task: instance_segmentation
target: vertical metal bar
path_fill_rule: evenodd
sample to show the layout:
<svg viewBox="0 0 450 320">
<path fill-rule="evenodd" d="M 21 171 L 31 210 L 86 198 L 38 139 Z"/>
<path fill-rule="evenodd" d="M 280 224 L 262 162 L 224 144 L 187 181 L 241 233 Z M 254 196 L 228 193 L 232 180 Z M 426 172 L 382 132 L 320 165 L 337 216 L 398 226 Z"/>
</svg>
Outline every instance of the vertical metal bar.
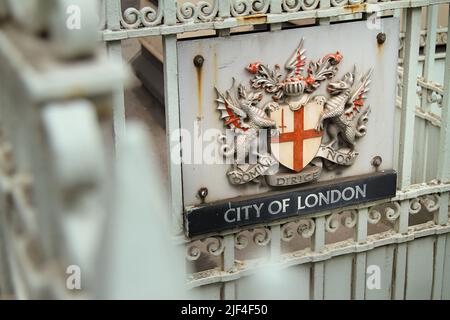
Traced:
<svg viewBox="0 0 450 320">
<path fill-rule="evenodd" d="M 229 0 L 218 0 L 219 2 L 219 17 L 223 19 L 226 19 L 230 17 L 230 4 Z M 229 36 L 230 34 L 230 28 L 224 28 L 226 29 L 221 29 L 217 30 L 217 35 L 222 37 Z"/>
<path fill-rule="evenodd" d="M 447 42 L 446 51 L 446 58 L 444 76 L 443 90 L 444 94 L 443 97 L 441 118 L 440 141 L 438 163 L 438 167 L 437 178 L 442 182 L 450 182 L 450 46 Z M 440 224 L 444 224 L 448 222 L 448 213 L 449 193 L 447 192 L 440 195 L 440 208 L 437 217 L 435 217 L 435 223 Z M 450 20 L 450 9 L 449 11 L 449 22 Z"/>
<path fill-rule="evenodd" d="M 437 178 L 442 182 L 446 182 L 450 181 L 450 44 L 447 42 L 446 55 L 445 70 L 443 88 L 444 96 L 443 94 L 442 110 L 441 119 L 440 142 L 439 150 L 438 167 L 438 174 Z M 450 18 L 450 12 L 449 15 Z"/>
<path fill-rule="evenodd" d="M 163 11 L 164 9 L 164 24 L 167 25 L 175 25 L 177 21 L 176 10 L 177 12 L 177 1 L 175 0 L 164 0 L 162 2 L 164 6 Z"/>
<path fill-rule="evenodd" d="M 438 300 L 442 299 L 442 291 L 444 279 L 444 269 L 445 259 L 444 261 L 445 254 L 446 242 L 447 234 L 438 235 L 434 245 L 434 260 L 433 279 L 432 294 L 431 298 L 434 300 Z"/>
<path fill-rule="evenodd" d="M 400 202 L 400 215 L 395 224 L 395 228 L 396 232 L 400 233 L 404 233 L 408 232 L 409 220 L 409 211 L 410 207 L 409 200 L 404 200 Z"/>
<path fill-rule="evenodd" d="M 282 7 L 281 0 L 272 0 L 270 4 L 270 13 L 277 14 L 283 13 L 282 12 Z M 274 24 L 270 24 L 270 30 L 273 31 L 281 30 L 282 28 L 282 23 L 272 23 Z"/>
<path fill-rule="evenodd" d="M 225 244 L 224 259 L 224 271 L 229 272 L 234 268 L 235 260 L 235 240 L 234 235 L 227 235 L 224 239 Z M 234 281 L 230 282 L 225 282 L 223 289 L 223 298 L 226 300 L 232 300 L 236 299 L 236 285 Z M 219 18 L 225 19 L 230 17 L 230 4 L 229 0 L 219 0 Z M 230 36 L 230 28 L 225 28 L 227 29 L 218 30 L 217 34 L 220 36 Z"/>
<path fill-rule="evenodd" d="M 180 138 L 179 130 L 180 126 L 179 109 L 178 67 L 177 54 L 177 35 L 167 35 L 163 37 L 164 57 L 164 79 L 165 101 L 166 131 L 166 136 L 169 153 L 168 154 L 169 183 L 170 205 L 170 209 L 173 220 L 173 231 L 177 234 L 182 233 L 182 211 L 183 206 L 182 201 L 182 168 L 179 159 L 172 159 L 172 157 L 181 157 L 181 154 L 174 154 L 173 150 L 180 146 Z"/>
<path fill-rule="evenodd" d="M 368 208 L 364 208 L 358 210 L 357 224 L 355 230 L 355 241 L 360 243 L 361 242 L 365 242 L 367 238 L 368 218 Z"/>
<path fill-rule="evenodd" d="M 406 9 L 399 9 L 400 13 L 399 17 L 403 18 L 401 19 L 400 32 L 403 33 L 405 32 L 406 28 L 406 17 L 405 19 L 406 13 Z M 405 46 L 405 38 L 403 38 L 403 46 L 399 53 L 399 58 L 402 59 L 404 58 Z"/>
<path fill-rule="evenodd" d="M 394 265 L 395 271 L 395 278 L 393 279 L 393 283 L 392 298 L 398 300 L 404 299 L 405 291 L 406 272 L 407 272 L 406 265 L 407 267 L 407 243 L 402 243 L 397 246 Z M 396 232 L 401 233 L 405 233 L 408 231 L 409 219 L 409 209 L 410 207 L 409 200 L 405 200 L 400 203 L 400 216 L 396 222 L 395 227 Z"/>
<path fill-rule="evenodd" d="M 115 31 L 120 30 L 121 8 L 121 1 L 119 0 L 105 0 L 104 4 L 105 4 L 106 21 L 106 25 L 109 30 Z"/>
<path fill-rule="evenodd" d="M 113 93 L 112 99 L 113 109 L 113 128 L 115 143 L 116 150 L 116 154 L 119 155 L 121 143 L 126 133 L 125 101 L 124 92 L 124 87 L 122 83 L 118 83 Z M 117 61 L 122 61 L 122 50 L 121 41 L 112 41 L 107 43 L 107 52 L 110 59 Z"/>
<path fill-rule="evenodd" d="M 427 19 L 427 31 L 425 49 L 425 56 L 424 65 L 423 76 L 427 81 L 431 80 L 435 62 L 435 57 L 436 37 L 437 33 L 438 11 L 438 5 L 428 6 Z M 429 104 L 426 98 L 426 95 L 423 95 L 422 100 L 423 105 L 429 109 Z"/>
<path fill-rule="evenodd" d="M 365 293 L 366 271 L 366 256 L 367 256 L 366 252 L 362 252 L 356 254 L 353 265 L 352 290 L 352 299 L 359 300 L 363 300 L 365 297 Z"/>
<path fill-rule="evenodd" d="M 315 262 L 311 271 L 312 273 L 311 293 L 311 299 L 316 300 L 323 300 L 324 296 L 324 280 L 325 262 Z M 312 241 L 312 250 L 315 252 L 319 252 L 323 250 L 325 246 L 325 217 L 322 216 L 315 219 L 315 232 Z"/>
<path fill-rule="evenodd" d="M 407 260 L 407 243 L 402 243 L 397 246 L 396 250 L 394 267 L 395 272 L 395 276 L 393 280 L 392 298 L 396 300 L 403 300 L 405 295 L 406 268 Z"/>
<path fill-rule="evenodd" d="M 166 129 L 166 136 L 169 153 L 168 160 L 169 182 L 170 208 L 173 224 L 173 232 L 179 234 L 183 232 L 183 226 L 182 213 L 183 209 L 182 194 L 182 168 L 177 159 L 172 159 L 172 157 L 181 157 L 181 154 L 173 154 L 172 150 L 176 150 L 176 147 L 180 145 L 181 136 L 177 132 L 180 127 L 179 108 L 178 66 L 177 49 L 177 34 L 172 35 L 167 35 L 163 36 L 164 65 L 164 77 Z M 164 25 L 175 25 L 177 22 L 176 9 L 177 11 L 177 0 L 163 0 L 164 20 Z"/>
<path fill-rule="evenodd" d="M 399 153 L 399 189 L 406 189 L 411 183 L 412 170 L 414 126 L 415 118 L 416 90 L 419 52 L 421 13 L 421 7 L 417 8 L 408 8 L 406 17 L 405 53 L 404 63 L 403 86 L 402 108 L 401 115 L 400 140 Z"/>
<path fill-rule="evenodd" d="M 435 224 L 440 225 L 444 225 L 448 223 L 449 219 L 448 215 L 449 213 L 448 207 L 449 205 L 449 192 L 445 192 L 440 194 L 439 201 L 439 209 L 435 212 L 434 216 L 434 220 Z"/>
<path fill-rule="evenodd" d="M 320 9 L 326 9 L 330 8 L 331 4 L 330 0 L 320 0 L 320 1 L 319 5 Z M 331 18 L 327 17 L 325 18 L 320 18 L 319 21 L 319 25 L 329 25 L 331 21 Z"/>
<path fill-rule="evenodd" d="M 360 253 L 356 253 L 355 259 L 353 265 L 352 294 L 352 298 L 357 300 L 361 300 L 365 298 L 366 267 L 366 255 L 365 251 Z M 355 241 L 359 243 L 365 242 L 367 238 L 368 212 L 368 208 L 358 209 L 357 224 L 355 230 Z"/>
<path fill-rule="evenodd" d="M 312 240 L 312 250 L 315 252 L 319 252 L 323 250 L 325 246 L 325 218 L 326 217 L 322 216 L 321 217 L 317 217 L 315 220 L 315 231 L 314 236 Z"/>
<path fill-rule="evenodd" d="M 223 265 L 224 271 L 228 272 L 232 270 L 234 268 L 235 258 L 235 250 L 234 235 L 232 234 L 224 237 L 224 260 Z"/>
<path fill-rule="evenodd" d="M 438 5 L 427 7 L 427 16 L 426 43 L 424 52 L 425 54 L 423 76 L 426 81 L 430 81 L 432 77 L 435 59 L 436 35 L 438 16 Z M 418 128 L 417 128 L 419 140 L 416 144 L 416 148 L 419 148 L 419 152 L 416 152 L 417 167 L 416 178 L 416 182 L 423 182 L 426 180 L 427 166 L 428 155 L 429 133 L 430 128 L 427 120 L 418 119 Z M 431 104 L 428 100 L 428 96 L 429 90 L 424 88 L 422 91 L 421 108 L 426 112 L 430 111 Z"/>
<path fill-rule="evenodd" d="M 225 272 L 229 272 L 233 270 L 235 261 L 235 253 L 234 234 L 228 235 L 224 237 L 224 248 L 225 246 L 223 257 L 223 267 Z M 236 299 L 236 286 L 234 281 L 229 281 L 224 283 L 223 292 L 223 300 L 232 300 Z"/>
<path fill-rule="evenodd" d="M 280 225 L 275 225 L 271 227 L 271 232 L 270 253 L 270 257 L 272 262 L 276 262 L 280 259 L 281 255 L 281 229 Z"/>
<path fill-rule="evenodd" d="M 124 90 L 123 84 L 118 84 L 113 94 L 113 127 L 116 149 L 116 153 L 120 149 L 120 145 L 126 131 Z M 121 18 L 121 0 L 105 0 L 106 27 L 110 30 L 116 31 L 120 30 L 121 26 L 120 22 Z M 122 61 L 122 52 L 121 41 L 111 41 L 106 44 L 109 58 L 118 61 Z"/>
<path fill-rule="evenodd" d="M 230 4 L 229 0 L 218 0 L 219 2 L 219 16 L 222 18 L 226 18 L 230 17 Z"/>
</svg>

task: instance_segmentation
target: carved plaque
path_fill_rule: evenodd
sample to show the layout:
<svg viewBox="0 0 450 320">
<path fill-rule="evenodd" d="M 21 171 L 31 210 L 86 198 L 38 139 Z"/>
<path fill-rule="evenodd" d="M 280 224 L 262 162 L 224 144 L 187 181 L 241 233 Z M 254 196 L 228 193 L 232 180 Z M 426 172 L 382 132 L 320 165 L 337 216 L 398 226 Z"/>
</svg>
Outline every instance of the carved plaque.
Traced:
<svg viewBox="0 0 450 320">
<path fill-rule="evenodd" d="M 381 30 L 364 21 L 231 36 L 180 41 L 178 45 L 178 60 L 180 92 L 181 157 L 183 174 L 183 194 L 187 233 L 191 236 L 274 220 L 389 197 L 395 195 L 394 138 L 395 96 L 399 30 L 398 18 L 387 18 L 381 24 Z M 376 39 L 380 32 L 386 33 L 386 39 L 382 44 Z"/>
</svg>

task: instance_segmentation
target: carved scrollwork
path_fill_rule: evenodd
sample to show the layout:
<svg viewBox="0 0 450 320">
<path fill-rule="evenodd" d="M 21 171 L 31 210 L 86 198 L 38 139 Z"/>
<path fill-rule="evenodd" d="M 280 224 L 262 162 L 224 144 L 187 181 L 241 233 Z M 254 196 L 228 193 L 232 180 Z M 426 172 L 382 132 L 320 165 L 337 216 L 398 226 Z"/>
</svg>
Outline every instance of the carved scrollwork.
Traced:
<svg viewBox="0 0 450 320">
<path fill-rule="evenodd" d="M 409 213 L 414 215 L 415 214 L 419 212 L 422 208 L 422 206 L 419 200 L 420 199 L 415 198 L 413 199 L 411 199 L 409 203 L 410 207 L 409 209 Z"/>
<path fill-rule="evenodd" d="M 389 203 L 384 210 L 386 217 L 389 221 L 393 222 L 397 220 L 400 215 L 400 204 L 397 202 L 391 202 L 393 203 Z"/>
<path fill-rule="evenodd" d="M 245 231 L 241 231 L 235 235 L 235 248 L 239 250 L 245 249 L 248 245 L 249 244 L 249 240 L 247 235 Z"/>
<path fill-rule="evenodd" d="M 302 10 L 312 10 L 317 8 L 319 4 L 319 0 L 283 0 L 282 3 L 282 7 L 285 12 L 296 12 Z"/>
<path fill-rule="evenodd" d="M 333 233 L 337 231 L 340 225 L 340 216 L 338 213 L 334 213 L 326 217 L 326 221 L 325 226 L 327 232 Z"/>
<path fill-rule="evenodd" d="M 341 7 L 348 4 L 349 2 L 349 0 L 331 0 L 330 2 L 333 7 Z"/>
<path fill-rule="evenodd" d="M 446 44 L 448 39 L 448 32 L 444 31 L 442 31 L 437 33 L 437 39 L 436 39 L 438 44 Z"/>
<path fill-rule="evenodd" d="M 217 16 L 218 10 L 218 0 L 216 0 L 212 3 L 205 1 L 199 1 L 198 3 L 184 2 L 186 3 L 177 4 L 177 17 L 179 21 L 184 23 L 187 22 L 194 22 L 198 21 L 207 22 L 211 21 Z"/>
<path fill-rule="evenodd" d="M 215 256 L 219 256 L 223 253 L 224 249 L 224 243 L 222 237 L 211 237 L 199 240 L 190 243 L 187 247 L 186 256 L 187 260 L 192 261 L 198 260 L 201 255 L 202 251 L 202 247 L 206 249 L 206 252 L 210 254 Z"/>
<path fill-rule="evenodd" d="M 271 232 L 269 228 L 259 228 L 254 230 L 253 240 L 255 243 L 256 244 L 260 246 L 264 246 L 268 244 L 270 242 L 271 238 Z"/>
<path fill-rule="evenodd" d="M 421 33 L 420 36 L 420 46 L 423 47 L 426 45 L 427 34 L 425 33 Z"/>
<path fill-rule="evenodd" d="M 187 246 L 187 250 L 186 255 L 187 260 L 192 261 L 198 260 L 201 255 L 201 250 L 198 246 L 198 242 L 194 242 Z"/>
<path fill-rule="evenodd" d="M 288 242 L 292 240 L 295 236 L 297 234 L 304 238 L 309 238 L 314 235 L 315 229 L 315 223 L 313 219 L 303 219 L 295 222 L 290 222 L 285 224 L 281 227 L 282 241 Z"/>
<path fill-rule="evenodd" d="M 304 220 L 300 220 L 299 225 L 297 231 L 303 238 L 308 238 L 312 237 L 315 231 L 315 223 L 313 219 L 302 219 Z"/>
<path fill-rule="evenodd" d="M 121 24 L 125 29 L 136 29 L 142 26 L 147 27 L 155 26 L 161 24 L 162 20 L 163 14 L 162 6 L 160 5 L 156 10 L 153 8 L 148 6 L 143 8 L 139 10 L 135 8 L 131 7 L 126 9 L 122 15 Z"/>
<path fill-rule="evenodd" d="M 440 198 L 438 194 L 431 194 L 433 195 L 428 195 L 424 196 L 419 199 L 420 202 L 428 212 L 433 212 L 439 209 L 439 200 Z"/>
<path fill-rule="evenodd" d="M 381 220 L 382 216 L 381 212 L 379 211 L 377 207 L 373 207 L 369 209 L 368 214 L 368 222 L 371 224 L 376 224 Z"/>
<path fill-rule="evenodd" d="M 432 103 L 436 103 L 440 106 L 442 103 L 443 97 L 440 93 L 433 90 L 426 89 L 427 95 L 427 102 Z"/>
<path fill-rule="evenodd" d="M 284 224 L 281 228 L 281 237 L 282 241 L 288 242 L 292 240 L 295 236 L 296 235 L 296 231 L 297 223 L 293 222 L 291 222 Z"/>
<path fill-rule="evenodd" d="M 320 1 L 318 0 L 302 0 L 301 3 L 301 8 L 306 11 L 309 10 L 313 10 L 317 8 L 318 6 Z"/>
<path fill-rule="evenodd" d="M 357 222 L 358 214 L 357 210 L 351 210 L 347 212 L 350 214 L 346 216 L 342 219 L 344 220 L 343 223 L 347 228 L 354 228 Z"/>
<path fill-rule="evenodd" d="M 282 7 L 284 11 L 289 12 L 296 12 L 300 10 L 302 1 L 300 0 L 283 0 L 282 3 Z"/>
<path fill-rule="evenodd" d="M 332 233 L 336 232 L 339 228 L 341 224 L 346 227 L 349 228 L 354 228 L 356 225 L 358 217 L 358 213 L 357 210 L 349 210 L 338 213 L 334 213 L 326 217 L 326 221 L 325 226 L 327 232 L 331 232 Z"/>
<path fill-rule="evenodd" d="M 381 219 L 383 215 L 384 214 L 387 220 L 391 221 L 392 222 L 396 221 L 400 215 L 400 204 L 397 202 L 390 202 L 392 203 L 388 203 L 381 205 L 379 205 L 369 208 L 368 215 L 368 222 L 371 224 L 377 224 Z"/>
<path fill-rule="evenodd" d="M 253 14 L 262 14 L 267 12 L 270 4 L 270 0 L 236 0 L 232 2 L 230 9 L 231 9 L 231 15 L 235 17 L 248 15 Z"/>
<path fill-rule="evenodd" d="M 219 237 L 213 237 L 202 240 L 202 242 L 206 243 L 206 248 L 207 252 L 215 256 L 218 256 L 222 254 L 224 250 L 224 245 L 223 238 Z"/>
<path fill-rule="evenodd" d="M 262 228 L 258 228 L 240 232 L 235 235 L 235 249 L 242 250 L 246 248 L 250 242 L 249 237 L 250 237 L 256 245 L 261 246 L 265 246 L 270 242 L 271 238 L 271 232 L 269 228 L 266 227 Z"/>
</svg>

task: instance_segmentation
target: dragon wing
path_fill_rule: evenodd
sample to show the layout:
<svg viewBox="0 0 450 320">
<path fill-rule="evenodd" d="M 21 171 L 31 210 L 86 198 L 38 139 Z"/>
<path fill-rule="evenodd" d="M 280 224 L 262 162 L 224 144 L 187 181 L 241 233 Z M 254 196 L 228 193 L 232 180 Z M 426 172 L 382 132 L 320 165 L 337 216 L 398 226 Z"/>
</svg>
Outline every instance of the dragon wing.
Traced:
<svg viewBox="0 0 450 320">
<path fill-rule="evenodd" d="M 304 49 L 303 48 L 304 39 L 302 38 L 299 45 L 293 54 L 288 60 L 285 65 L 285 69 L 289 72 L 288 73 L 286 77 L 288 79 L 293 77 L 302 75 L 306 61 L 306 57 L 305 54 L 306 50 Z"/>
<path fill-rule="evenodd" d="M 220 92 L 217 88 L 215 88 L 218 96 L 216 100 L 218 104 L 217 108 L 220 112 L 220 117 L 229 128 L 242 128 L 242 124 L 243 124 L 242 120 L 246 118 L 247 114 L 240 108 L 237 99 L 230 93 L 230 89 L 226 91 L 226 96 Z M 233 83 L 232 90 L 234 87 L 234 78 Z"/>
<path fill-rule="evenodd" d="M 373 71 L 372 67 L 361 79 L 359 83 L 347 102 L 345 112 L 346 116 L 354 116 L 359 113 L 362 106 L 364 105 L 364 101 L 367 97 L 366 95 L 369 90 L 369 86 L 371 82 L 371 78 Z"/>
</svg>

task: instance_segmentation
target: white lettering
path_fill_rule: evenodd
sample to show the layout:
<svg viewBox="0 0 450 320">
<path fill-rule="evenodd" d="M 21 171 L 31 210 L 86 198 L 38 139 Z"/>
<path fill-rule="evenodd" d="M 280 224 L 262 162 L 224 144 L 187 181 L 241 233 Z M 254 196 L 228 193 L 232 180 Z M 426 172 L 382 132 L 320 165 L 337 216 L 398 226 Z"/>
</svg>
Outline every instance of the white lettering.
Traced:
<svg viewBox="0 0 450 320">
<path fill-rule="evenodd" d="M 305 203 L 307 207 L 314 207 L 316 206 L 318 202 L 318 198 L 316 194 L 311 194 L 307 196 L 305 200 Z M 312 198 L 314 199 L 314 202 L 312 203 L 311 204 L 309 200 Z"/>
<path fill-rule="evenodd" d="M 286 199 L 284 199 L 282 200 L 283 204 L 283 213 L 285 213 L 287 208 L 288 206 L 289 208 L 289 203 L 290 199 L 288 198 Z"/>
<path fill-rule="evenodd" d="M 322 200 L 325 204 L 329 204 L 329 200 L 330 192 L 329 189 L 326 193 L 326 197 L 323 193 L 319 193 L 319 206 L 323 205 L 322 204 Z"/>
<path fill-rule="evenodd" d="M 335 203 L 339 201 L 341 198 L 341 192 L 340 194 L 339 190 L 333 189 L 335 190 L 331 190 L 331 203 Z M 337 197 L 334 196 L 337 195 Z"/>
<path fill-rule="evenodd" d="M 282 203 L 279 201 L 274 201 L 270 203 L 268 209 L 270 214 L 274 215 L 279 213 L 282 209 Z M 275 210 L 272 208 L 275 203 L 277 205 L 277 209 Z"/>
<path fill-rule="evenodd" d="M 231 223 L 236 221 L 235 217 L 234 219 L 230 219 L 228 215 L 231 213 L 235 213 L 235 209 L 232 208 L 232 209 L 227 210 L 224 215 L 224 218 L 227 223 Z"/>
<path fill-rule="evenodd" d="M 344 189 L 342 193 L 342 199 L 346 201 L 348 201 L 352 199 L 352 197 L 353 199 L 355 195 L 355 191 L 352 187 L 348 187 Z M 347 194 L 349 190 L 350 194 L 350 196 L 346 196 L 346 192 Z"/>
<path fill-rule="evenodd" d="M 246 206 L 242 207 L 242 211 L 243 209 L 245 213 L 245 220 L 249 220 L 249 209 L 253 207 L 250 205 L 248 206 Z"/>
<path fill-rule="evenodd" d="M 305 205 L 304 207 L 302 203 L 302 198 L 300 195 L 298 198 L 298 210 L 300 210 L 305 209 Z"/>
<path fill-rule="evenodd" d="M 364 198 L 366 197 L 366 186 L 368 185 L 364 184 L 363 186 L 363 190 L 360 186 L 356 186 L 356 199 L 358 199 L 358 196 L 361 195 L 363 199 Z"/>
<path fill-rule="evenodd" d="M 262 208 L 264 204 L 265 203 L 261 203 L 259 206 L 259 208 L 255 203 L 253 206 L 256 211 L 256 217 L 259 218 L 260 218 L 261 207 Z"/>
</svg>

